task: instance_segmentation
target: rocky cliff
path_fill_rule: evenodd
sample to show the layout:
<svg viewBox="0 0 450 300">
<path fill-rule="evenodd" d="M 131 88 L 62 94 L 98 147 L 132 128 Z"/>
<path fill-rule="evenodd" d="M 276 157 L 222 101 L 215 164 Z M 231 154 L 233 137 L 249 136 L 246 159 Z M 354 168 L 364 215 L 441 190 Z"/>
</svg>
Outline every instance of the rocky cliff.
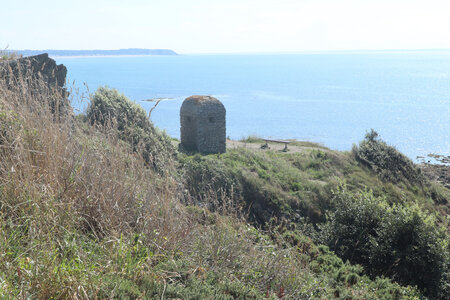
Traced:
<svg viewBox="0 0 450 300">
<path fill-rule="evenodd" d="M 37 77 L 45 81 L 49 86 L 63 88 L 65 82 L 67 71 L 66 67 L 63 64 L 57 65 L 53 59 L 49 58 L 47 53 L 21 58 L 14 60 L 10 60 L 0 63 L 0 76 L 10 81 L 12 80 L 16 80 L 20 77 L 24 78 Z"/>
<path fill-rule="evenodd" d="M 49 96 L 48 99 L 53 111 L 66 112 L 70 110 L 68 98 L 68 94 L 65 88 L 67 69 L 63 64 L 57 65 L 55 61 L 49 57 L 47 53 L 32 56 L 0 62 L 0 80 L 4 80 L 10 89 L 21 89 L 22 92 L 27 91 L 30 93 L 38 93 L 42 94 L 42 89 L 47 90 Z"/>
</svg>

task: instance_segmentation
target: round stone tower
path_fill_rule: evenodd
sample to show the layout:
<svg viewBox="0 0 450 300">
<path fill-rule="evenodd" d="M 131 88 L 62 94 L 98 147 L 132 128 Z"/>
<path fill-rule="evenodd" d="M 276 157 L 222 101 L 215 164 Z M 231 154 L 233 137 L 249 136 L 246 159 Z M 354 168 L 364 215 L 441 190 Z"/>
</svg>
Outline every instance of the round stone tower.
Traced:
<svg viewBox="0 0 450 300">
<path fill-rule="evenodd" d="M 181 144 L 183 148 L 189 151 L 197 151 L 203 153 L 222 153 L 226 152 L 226 111 L 224 105 L 216 98 L 208 96 L 192 96 L 185 99 L 181 107 L 180 112 L 181 138 Z"/>
</svg>

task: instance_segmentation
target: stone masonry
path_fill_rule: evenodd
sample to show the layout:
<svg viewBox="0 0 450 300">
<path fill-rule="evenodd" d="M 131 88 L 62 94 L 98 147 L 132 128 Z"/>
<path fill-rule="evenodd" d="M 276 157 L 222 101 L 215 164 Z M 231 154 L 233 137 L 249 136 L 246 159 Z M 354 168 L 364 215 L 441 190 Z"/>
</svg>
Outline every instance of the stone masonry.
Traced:
<svg viewBox="0 0 450 300">
<path fill-rule="evenodd" d="M 192 96 L 185 99 L 180 110 L 181 138 L 181 145 L 185 150 L 192 151 L 197 151 L 203 153 L 222 153 L 226 152 L 226 111 L 224 105 L 216 98 L 208 96 Z"/>
</svg>

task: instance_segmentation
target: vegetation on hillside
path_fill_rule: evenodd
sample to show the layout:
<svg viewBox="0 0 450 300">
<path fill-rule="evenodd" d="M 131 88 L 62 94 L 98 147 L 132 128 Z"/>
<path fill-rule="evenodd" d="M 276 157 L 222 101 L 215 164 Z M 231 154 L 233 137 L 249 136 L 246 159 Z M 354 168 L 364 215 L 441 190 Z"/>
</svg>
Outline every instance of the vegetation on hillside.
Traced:
<svg viewBox="0 0 450 300">
<path fill-rule="evenodd" d="M 134 151 L 139 152 L 146 162 L 153 167 L 161 172 L 169 168 L 173 163 L 173 157 L 175 154 L 175 150 L 168 136 L 164 133 L 155 128 L 148 118 L 144 109 L 137 104 L 131 101 L 114 89 L 110 89 L 106 87 L 100 87 L 91 97 L 91 101 L 87 111 L 87 117 L 92 125 L 98 125 L 102 127 L 103 131 L 110 132 L 112 128 L 116 129 L 113 132 L 117 133 L 120 139 L 132 145 Z"/>
<path fill-rule="evenodd" d="M 430 185 L 405 178 L 403 182 L 392 182 L 380 177 L 378 171 L 355 159 L 354 154 L 336 152 L 313 144 L 305 145 L 305 151 L 293 154 L 235 149 L 219 155 L 189 155 L 177 152 L 166 135 L 154 128 L 143 110 L 115 90 L 103 87 L 93 94 L 86 116 L 54 118 L 47 94 L 31 89 L 37 85 L 10 89 L 0 80 L 0 298 L 77 299 L 162 299 L 168 298 L 191 299 L 419 299 L 424 296 L 439 299 L 448 293 L 448 274 L 449 252 L 444 210 L 438 210 L 430 193 Z M 445 188 L 433 190 L 439 200 L 448 196 Z"/>
<path fill-rule="evenodd" d="M 449 192 L 444 188 L 438 189 L 422 177 L 411 161 L 381 140 L 368 140 L 361 142 L 359 149 L 354 149 L 352 153 L 340 153 L 314 145 L 304 148 L 302 152 L 290 154 L 274 151 L 255 151 L 242 148 L 228 151 L 224 154 L 204 156 L 184 156 L 181 160 L 191 193 L 198 196 L 201 204 L 203 195 L 212 189 L 218 198 L 225 196 L 232 197 L 248 211 L 250 220 L 263 227 L 274 223 L 282 225 L 282 233 L 290 238 L 299 232 L 310 237 L 317 243 L 326 245 L 345 261 L 364 266 L 365 273 L 373 278 L 384 276 L 405 285 L 416 285 L 427 295 L 439 299 L 448 294 L 449 270 L 448 217 L 436 199 L 449 199 Z M 355 152 L 361 149 L 373 157 L 392 156 L 389 164 L 381 164 L 385 159 L 373 160 L 379 163 L 376 169 L 355 159 Z M 391 181 L 379 174 L 395 174 L 400 180 Z M 252 138 L 251 142 L 261 143 L 258 139 Z"/>
<path fill-rule="evenodd" d="M 372 129 L 371 131 L 367 133 L 365 139 L 358 146 L 354 146 L 352 150 L 357 160 L 365 164 L 375 171 L 383 180 L 395 183 L 401 182 L 401 181 L 414 184 L 419 185 L 423 182 L 423 176 L 422 176 L 419 168 L 414 165 L 412 161 L 393 147 L 388 145 L 383 141 L 378 138 L 378 133 Z"/>
<path fill-rule="evenodd" d="M 385 197 L 375 197 L 371 191 L 350 192 L 344 187 L 339 188 L 335 193 L 332 203 L 333 208 L 330 212 L 327 222 L 320 226 L 321 242 L 327 245 L 340 257 L 353 263 L 363 265 L 371 277 L 385 276 L 405 285 L 414 285 L 418 287 L 429 295 L 441 299 L 450 294 L 449 253 L 449 242 L 445 227 L 436 226 L 437 221 L 434 215 L 424 212 L 418 203 L 398 204 L 391 205 L 387 202 Z"/>
</svg>

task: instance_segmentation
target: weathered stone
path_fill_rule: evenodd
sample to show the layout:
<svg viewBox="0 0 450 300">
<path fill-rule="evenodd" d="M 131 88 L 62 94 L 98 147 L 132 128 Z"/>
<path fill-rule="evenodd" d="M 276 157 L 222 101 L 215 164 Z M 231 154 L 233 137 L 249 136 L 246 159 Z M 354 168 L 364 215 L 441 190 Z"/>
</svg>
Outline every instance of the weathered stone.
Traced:
<svg viewBox="0 0 450 300">
<path fill-rule="evenodd" d="M 0 71 L 1 77 L 6 78 L 9 80 L 18 80 L 20 75 L 22 78 L 37 77 L 50 85 L 48 86 L 63 88 L 65 82 L 67 71 L 66 67 L 63 64 L 57 65 L 53 59 L 49 58 L 47 53 L 26 57 L 7 61 L 0 63 Z"/>
<path fill-rule="evenodd" d="M 49 99 L 51 107 L 53 112 L 66 113 L 71 111 L 68 99 L 68 93 L 64 87 L 67 73 L 67 69 L 63 64 L 57 65 L 53 59 L 49 58 L 48 53 L 0 62 L 0 80 L 4 80 L 6 84 L 10 89 L 19 88 L 25 88 L 31 90 L 32 95 L 42 93 L 42 87 L 56 92 L 56 99 Z"/>
<path fill-rule="evenodd" d="M 203 153 L 222 153 L 226 152 L 226 110 L 222 103 L 216 98 L 208 96 L 191 96 L 184 100 L 180 110 L 181 138 L 181 145 L 185 150 L 192 151 L 197 151 Z"/>
</svg>

